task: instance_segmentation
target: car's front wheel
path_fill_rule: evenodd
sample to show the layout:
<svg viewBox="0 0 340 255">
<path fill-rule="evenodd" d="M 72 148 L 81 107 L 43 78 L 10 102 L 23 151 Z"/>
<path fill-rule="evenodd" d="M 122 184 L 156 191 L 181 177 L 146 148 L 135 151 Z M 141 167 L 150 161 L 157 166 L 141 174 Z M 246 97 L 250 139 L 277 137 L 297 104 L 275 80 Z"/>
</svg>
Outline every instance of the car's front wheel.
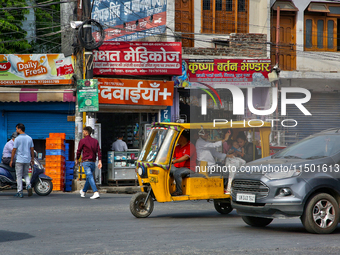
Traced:
<svg viewBox="0 0 340 255">
<path fill-rule="evenodd" d="M 249 216 L 242 216 L 243 221 L 249 225 L 255 227 L 264 227 L 270 224 L 273 220 L 274 219 L 268 218 L 255 217 Z"/>
<path fill-rule="evenodd" d="M 326 193 L 319 193 L 310 198 L 307 203 L 303 214 L 301 218 L 302 223 L 307 231 L 311 233 L 324 234 L 332 233 L 336 228 L 338 224 L 339 220 L 339 206 L 337 202 L 334 197 Z"/>
</svg>

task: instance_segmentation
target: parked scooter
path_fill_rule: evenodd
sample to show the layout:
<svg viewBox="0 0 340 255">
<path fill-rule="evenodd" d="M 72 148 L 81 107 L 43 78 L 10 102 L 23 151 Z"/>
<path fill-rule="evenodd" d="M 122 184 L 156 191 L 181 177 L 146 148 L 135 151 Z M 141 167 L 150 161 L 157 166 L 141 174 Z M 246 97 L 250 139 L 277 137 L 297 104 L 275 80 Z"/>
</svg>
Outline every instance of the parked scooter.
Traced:
<svg viewBox="0 0 340 255">
<path fill-rule="evenodd" d="M 44 168 L 38 160 L 36 150 L 34 153 L 35 155 L 33 171 L 31 179 L 31 185 L 34 189 L 35 193 L 41 196 L 46 196 L 50 194 L 53 188 L 52 179 L 48 176 L 44 174 L 45 170 Z M 15 169 L 7 165 L 0 163 L 0 190 L 17 189 L 16 174 Z M 26 184 L 23 179 L 23 188 L 26 189 Z"/>
</svg>

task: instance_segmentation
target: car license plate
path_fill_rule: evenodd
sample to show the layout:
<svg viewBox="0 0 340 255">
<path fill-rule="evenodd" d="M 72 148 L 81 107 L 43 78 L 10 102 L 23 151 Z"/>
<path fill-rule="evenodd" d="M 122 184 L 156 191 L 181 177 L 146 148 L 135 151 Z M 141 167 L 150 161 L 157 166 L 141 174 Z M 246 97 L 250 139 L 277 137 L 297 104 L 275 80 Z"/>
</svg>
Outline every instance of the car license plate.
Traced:
<svg viewBox="0 0 340 255">
<path fill-rule="evenodd" d="M 236 200 L 237 201 L 242 202 L 246 202 L 255 203 L 255 195 L 253 194 L 247 194 L 241 193 L 237 193 Z"/>
</svg>

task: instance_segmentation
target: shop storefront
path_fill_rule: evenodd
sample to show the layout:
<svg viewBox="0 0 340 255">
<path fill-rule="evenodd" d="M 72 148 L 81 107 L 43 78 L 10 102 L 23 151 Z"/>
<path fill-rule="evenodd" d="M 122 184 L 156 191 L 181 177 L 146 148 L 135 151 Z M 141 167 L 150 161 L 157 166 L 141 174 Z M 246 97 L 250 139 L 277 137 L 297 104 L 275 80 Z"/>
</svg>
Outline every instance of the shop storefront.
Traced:
<svg viewBox="0 0 340 255">
<path fill-rule="evenodd" d="M 338 117 L 340 110 L 339 94 L 340 86 L 338 83 L 338 79 L 331 79 L 326 77 L 323 79 L 288 79 L 284 77 L 281 80 L 281 87 L 297 87 L 306 89 L 310 91 L 311 96 L 309 101 L 302 105 L 308 110 L 311 115 L 306 115 L 295 105 L 287 105 L 287 114 L 284 119 L 290 119 L 295 121 L 290 123 L 292 127 L 286 128 L 281 128 L 279 135 L 281 144 L 289 145 L 311 135 L 327 129 L 335 128 L 339 128 L 340 124 L 340 118 Z M 290 93 L 288 98 L 293 99 L 300 100 L 306 97 L 306 95 L 302 93 Z"/>
<path fill-rule="evenodd" d="M 178 107 L 174 106 L 174 87 L 174 83 L 170 77 L 181 73 L 181 43 L 151 42 L 105 42 L 98 51 L 94 51 L 94 76 L 98 81 L 99 103 L 99 110 L 96 114 L 96 120 L 101 126 L 101 140 L 103 159 L 103 170 L 102 175 L 104 183 L 115 181 L 135 179 L 134 160 L 139 155 L 139 151 L 142 147 L 152 123 L 159 121 L 170 121 L 173 114 L 178 113 Z M 111 149 L 112 144 L 120 133 L 129 148 L 128 154 L 114 154 Z"/>
<path fill-rule="evenodd" d="M 44 159 L 46 150 L 45 143 L 50 133 L 66 133 L 66 141 L 69 145 L 70 150 L 72 153 L 74 148 L 75 126 L 74 120 L 75 108 L 75 100 L 72 77 L 73 71 L 72 62 L 72 58 L 65 58 L 63 54 L 9 54 L 7 55 L 2 55 L 4 64 L 0 65 L 1 72 L 0 81 L 0 109 L 1 113 L 0 118 L 0 148 L 3 148 L 5 144 L 15 130 L 16 124 L 23 123 L 26 128 L 25 132 L 33 138 L 36 151 L 39 153 L 40 159 Z M 73 160 L 73 152 L 68 159 Z"/>
<path fill-rule="evenodd" d="M 110 78 L 98 78 L 99 100 L 99 111 L 96 115 L 97 121 L 101 126 L 101 140 L 103 155 L 103 163 L 107 170 L 107 173 L 102 173 L 105 182 L 129 179 L 133 179 L 134 168 L 133 161 L 126 161 L 132 157 L 127 155 L 125 157 L 118 156 L 118 161 L 116 156 L 112 155 L 111 149 L 112 143 L 117 140 L 118 135 L 122 135 L 128 147 L 129 151 L 133 153 L 132 158 L 138 157 L 139 150 L 141 149 L 145 140 L 149 128 L 152 122 L 159 121 L 160 113 L 173 104 L 173 82 L 169 81 L 145 80 L 116 79 Z M 124 170 L 124 175 L 118 175 Z"/>
</svg>

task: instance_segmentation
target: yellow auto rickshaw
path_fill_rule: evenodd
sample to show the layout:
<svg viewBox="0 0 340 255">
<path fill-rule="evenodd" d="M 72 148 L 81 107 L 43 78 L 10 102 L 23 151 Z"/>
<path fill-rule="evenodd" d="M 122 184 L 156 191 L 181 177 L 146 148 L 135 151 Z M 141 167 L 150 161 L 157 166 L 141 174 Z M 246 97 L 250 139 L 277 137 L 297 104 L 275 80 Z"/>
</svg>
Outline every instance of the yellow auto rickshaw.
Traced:
<svg viewBox="0 0 340 255">
<path fill-rule="evenodd" d="M 261 157 L 266 157 L 270 155 L 269 144 L 269 136 L 271 132 L 271 123 L 254 120 L 250 122 L 244 121 L 236 121 L 225 123 L 154 123 L 138 159 L 136 163 L 136 171 L 141 191 L 137 193 L 131 198 L 130 205 L 130 210 L 133 215 L 138 218 L 143 218 L 147 217 L 152 213 L 154 206 L 154 201 L 163 202 L 194 200 L 213 200 L 215 209 L 222 214 L 227 214 L 232 211 L 230 189 L 232 178 L 234 174 L 229 173 L 227 187 L 223 175 L 212 175 L 205 171 L 206 167 L 206 162 L 202 161 L 197 169 L 199 173 L 182 179 L 182 185 L 183 195 L 179 196 L 173 196 L 171 195 L 175 190 L 174 178 L 170 176 L 170 171 L 172 164 L 173 154 L 179 138 L 184 130 L 197 131 L 201 129 L 210 130 L 214 132 L 221 132 L 227 129 L 233 129 L 233 138 L 235 138 L 240 131 L 247 132 L 253 136 L 253 141 L 260 141 L 261 149 Z M 255 151 L 255 144 L 253 142 Z"/>
</svg>

